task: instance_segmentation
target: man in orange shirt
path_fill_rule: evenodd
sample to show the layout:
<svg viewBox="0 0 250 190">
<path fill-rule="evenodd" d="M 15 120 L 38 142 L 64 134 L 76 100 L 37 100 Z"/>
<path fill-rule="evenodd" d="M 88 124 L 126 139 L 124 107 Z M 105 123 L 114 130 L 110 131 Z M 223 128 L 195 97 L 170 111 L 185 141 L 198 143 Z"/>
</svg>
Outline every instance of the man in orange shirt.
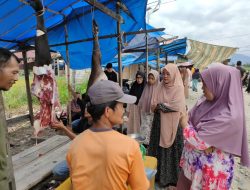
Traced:
<svg viewBox="0 0 250 190">
<path fill-rule="evenodd" d="M 67 160 L 70 170 L 70 174 L 74 190 L 127 190 L 129 185 L 132 190 L 146 190 L 150 187 L 145 172 L 141 153 L 137 142 L 129 137 L 112 130 L 112 127 L 123 123 L 124 103 L 133 103 L 136 101 L 136 97 L 124 94 L 121 88 L 116 83 L 106 80 L 98 81 L 89 88 L 88 94 L 90 98 L 90 103 L 88 107 L 88 111 L 92 117 L 93 121 L 92 127 L 79 135 L 73 140 L 67 155 Z"/>
</svg>

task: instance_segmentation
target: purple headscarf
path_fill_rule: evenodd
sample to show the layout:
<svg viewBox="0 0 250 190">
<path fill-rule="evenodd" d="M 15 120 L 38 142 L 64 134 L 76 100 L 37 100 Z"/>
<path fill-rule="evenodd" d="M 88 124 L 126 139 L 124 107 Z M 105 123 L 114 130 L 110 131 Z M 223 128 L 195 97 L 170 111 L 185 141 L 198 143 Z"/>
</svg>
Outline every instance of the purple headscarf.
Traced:
<svg viewBox="0 0 250 190">
<path fill-rule="evenodd" d="M 188 123 L 196 129 L 200 138 L 210 145 L 224 151 L 240 157 L 242 165 L 250 167 L 249 161 L 247 135 L 245 119 L 244 104 L 240 73 L 236 68 L 221 64 L 216 65 L 201 72 L 201 76 L 208 89 L 212 92 L 215 97 L 213 101 L 208 101 L 203 97 L 194 107 L 189 114 L 190 118 Z"/>
</svg>

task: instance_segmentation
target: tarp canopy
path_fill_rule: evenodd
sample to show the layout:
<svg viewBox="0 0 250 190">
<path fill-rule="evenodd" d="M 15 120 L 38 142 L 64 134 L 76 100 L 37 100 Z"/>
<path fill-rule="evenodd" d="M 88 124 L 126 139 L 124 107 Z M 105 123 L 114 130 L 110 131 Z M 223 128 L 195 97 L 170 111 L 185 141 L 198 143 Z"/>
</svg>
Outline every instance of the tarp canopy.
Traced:
<svg viewBox="0 0 250 190">
<path fill-rule="evenodd" d="M 128 45 L 123 48 L 123 51 L 131 50 L 138 51 L 138 50 L 145 51 L 146 47 L 146 33 L 142 34 L 136 34 L 133 38 L 128 44 Z M 155 49 L 159 47 L 159 43 L 158 38 L 159 38 L 167 33 L 160 31 L 156 31 L 158 32 L 152 32 L 148 33 L 148 47 L 149 51 L 155 50 Z M 146 29 L 149 30 L 155 29 L 154 27 L 148 24 L 146 24 Z"/>
<path fill-rule="evenodd" d="M 197 41 L 185 38 L 181 39 L 178 39 L 166 45 L 162 45 L 161 47 L 166 54 L 167 52 L 167 55 L 179 55 L 191 60 L 195 67 L 197 67 L 202 70 L 203 69 L 213 62 L 221 62 L 225 60 L 231 56 L 237 49 L 237 48 L 215 45 Z"/>
<path fill-rule="evenodd" d="M 122 56 L 122 67 L 125 68 L 123 67 L 127 67 L 132 64 L 133 64 L 134 61 L 139 58 L 142 53 L 123 53 Z M 113 67 L 117 72 L 118 70 L 118 60 L 117 56 L 110 61 L 107 63 L 112 63 Z M 107 65 L 105 64 L 101 65 L 104 67 Z"/>
<path fill-rule="evenodd" d="M 125 52 L 130 51 L 128 50 L 133 51 L 138 51 L 140 50 L 142 52 L 146 50 L 146 36 L 143 34 L 138 34 L 130 41 L 129 45 L 124 47 L 123 50 Z M 158 42 L 156 37 L 150 37 L 149 35 L 148 40 L 148 49 L 149 51 L 154 50 L 159 47 L 159 42 Z"/>
<path fill-rule="evenodd" d="M 146 53 L 125 53 L 123 54 L 122 55 L 122 64 L 123 68 L 131 65 L 138 64 L 142 64 L 146 62 Z M 117 57 L 110 61 L 111 64 L 112 62 L 113 67 L 117 72 L 118 70 L 118 62 Z M 157 60 L 157 55 L 153 54 L 155 53 L 150 53 L 148 57 L 148 62 L 155 61 Z M 159 58 L 163 58 L 165 55 L 160 53 Z M 155 62 L 152 62 L 152 66 L 154 63 Z M 105 66 L 105 64 L 101 65 L 104 66 Z"/>
<path fill-rule="evenodd" d="M 184 39 L 180 39 L 174 40 L 174 41 L 170 43 L 165 45 L 161 45 L 161 47 L 163 50 L 167 55 L 176 55 L 180 54 L 184 55 L 186 51 L 187 45 L 187 38 L 182 38 Z"/>
<path fill-rule="evenodd" d="M 142 55 L 133 62 L 133 64 L 138 64 L 147 62 L 146 61 L 146 53 L 143 53 Z M 149 53 L 148 57 L 148 61 L 158 60 L 157 59 L 157 55 L 154 53 Z M 159 57 L 160 58 L 162 58 L 166 56 L 164 54 L 160 54 Z"/>
<path fill-rule="evenodd" d="M 149 61 L 149 63 L 148 63 L 151 68 L 157 70 L 157 61 L 155 60 L 151 60 L 153 61 Z M 161 63 L 159 64 L 160 68 L 161 68 L 165 66 L 166 65 Z"/>
<path fill-rule="evenodd" d="M 117 26 L 117 21 L 111 17 L 82 1 L 76 0 L 58 1 L 60 0 L 48 0 L 43 1 L 46 8 L 44 15 L 45 24 L 48 30 L 49 44 L 51 45 L 65 42 L 65 33 L 64 24 L 67 20 L 68 37 L 68 41 L 82 40 L 83 39 L 92 38 L 92 19 L 95 19 L 99 27 L 99 36 L 114 34 L 116 34 Z M 28 44 L 34 44 L 34 38 L 36 31 L 36 20 L 33 9 L 28 5 L 16 0 L 2 0 L 0 3 L 0 20 L 1 24 L 0 31 L 0 46 L 11 49 L 12 48 L 17 48 L 17 44 L 21 42 L 28 42 Z M 125 23 L 121 25 L 121 32 L 136 31 L 142 28 L 145 28 L 145 17 L 147 0 L 123 0 L 121 1 L 128 9 L 129 15 L 121 10 L 121 15 L 125 21 Z M 82 69 L 91 67 L 92 46 L 92 41 L 69 44 L 70 66 L 73 69 Z M 102 39 L 100 41 L 100 47 L 102 55 L 102 63 L 106 62 L 112 59 L 117 53 L 117 41 L 115 37 L 114 38 Z M 98 0 L 110 9 L 114 11 L 116 10 L 116 1 L 104 0 Z M 65 45 L 60 45 L 62 46 L 53 47 L 53 50 L 59 51 L 65 59 L 66 57 L 66 50 Z M 128 42 L 133 36 L 128 36 L 127 38 Z M 61 13 L 61 15 L 56 13 L 56 12 Z"/>
<path fill-rule="evenodd" d="M 146 53 L 140 52 L 136 52 L 132 53 L 123 53 L 122 56 L 122 65 L 123 67 L 127 67 L 134 64 L 138 64 L 145 63 L 146 61 Z M 148 57 L 148 61 L 156 60 L 157 59 L 156 52 L 156 48 L 160 47 L 159 46 L 159 41 L 156 39 L 158 38 L 165 34 L 166 33 L 159 31 L 161 32 L 152 32 L 148 33 L 149 39 L 149 43 L 148 41 L 149 46 L 149 50 L 151 48 L 155 51 L 150 52 Z M 130 49 L 137 50 L 145 50 L 146 46 L 145 38 L 145 34 L 136 34 L 133 38 L 127 45 L 127 46 L 122 49 L 125 50 Z M 108 62 L 113 64 L 113 67 L 117 72 L 118 68 L 118 62 L 117 55 L 115 58 Z M 146 29 L 148 30 L 155 29 L 154 27 L 148 24 L 146 24 Z M 160 58 L 164 57 L 163 53 L 161 56 L 160 54 Z M 107 62 L 102 66 L 106 66 Z"/>
<path fill-rule="evenodd" d="M 214 62 L 221 62 L 227 59 L 233 54 L 234 54 L 237 49 L 238 48 L 234 48 L 225 46 L 221 46 L 205 43 L 194 40 L 189 39 L 189 50 L 186 56 L 189 60 L 190 58 L 195 67 L 197 67 L 202 70 L 208 66 L 210 64 Z"/>
</svg>

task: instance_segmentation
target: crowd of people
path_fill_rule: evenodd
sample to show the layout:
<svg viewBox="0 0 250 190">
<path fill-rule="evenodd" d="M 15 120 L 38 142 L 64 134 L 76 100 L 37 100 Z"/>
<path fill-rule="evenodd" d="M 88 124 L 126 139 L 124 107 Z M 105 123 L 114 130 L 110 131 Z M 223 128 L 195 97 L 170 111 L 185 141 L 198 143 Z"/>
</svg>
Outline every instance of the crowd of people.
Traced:
<svg viewBox="0 0 250 190">
<path fill-rule="evenodd" d="M 232 182 L 235 164 L 234 157 L 240 157 L 242 166 L 250 167 L 242 85 L 244 85 L 244 80 L 250 80 L 246 72 L 241 66 L 241 62 L 237 62 L 237 68 L 219 63 L 201 71 L 197 68 L 190 70 L 184 67 L 179 68 L 176 64 L 169 63 L 161 69 L 161 73 L 155 70 L 150 70 L 147 76 L 141 71 L 137 72 L 128 94 L 124 93 L 117 82 L 117 73 L 112 69 L 112 64 L 107 64 L 105 72 L 109 80 L 97 81 L 89 88 L 87 94 L 80 95 L 72 90 L 74 98 L 71 103 L 71 114 L 73 122 L 71 126 L 67 126 L 61 121 L 50 124 L 53 128 L 64 131 L 73 141 L 69 149 L 65 160 L 57 165 L 53 170 L 54 176 L 58 179 L 63 180 L 70 176 L 73 189 L 78 190 L 86 189 L 93 190 L 101 189 L 125 190 L 129 187 L 133 190 L 146 190 L 150 187 L 145 170 L 139 144 L 133 139 L 113 129 L 114 126 L 123 124 L 124 113 L 128 113 L 127 134 L 140 134 L 146 138 L 143 142 L 147 149 L 147 155 L 157 158 L 157 171 L 155 180 L 160 187 L 181 190 L 213 190 L 217 189 L 224 190 L 229 190 Z M 9 90 L 18 78 L 18 65 L 16 57 L 8 50 L 0 49 L 0 90 Z M 191 110 L 187 109 L 186 100 L 189 96 L 188 92 L 190 87 L 197 93 L 199 81 L 202 83 L 203 96 L 197 102 Z M 5 173 L 7 168 L 5 158 L 1 158 L 0 166 L 0 189 L 6 189 L 8 180 Z M 250 92 L 248 83 L 247 92 Z M 6 151 L 2 147 L 0 151 Z"/>
</svg>

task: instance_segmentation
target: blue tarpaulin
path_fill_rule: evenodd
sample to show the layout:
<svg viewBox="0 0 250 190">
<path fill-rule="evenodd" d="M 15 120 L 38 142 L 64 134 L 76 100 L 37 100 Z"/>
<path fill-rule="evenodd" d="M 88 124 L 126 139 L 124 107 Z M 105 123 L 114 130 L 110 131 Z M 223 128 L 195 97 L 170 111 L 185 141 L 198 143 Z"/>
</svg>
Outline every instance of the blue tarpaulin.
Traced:
<svg viewBox="0 0 250 190">
<path fill-rule="evenodd" d="M 122 56 L 122 65 L 123 67 L 127 67 L 130 65 L 134 64 L 138 64 L 145 63 L 146 61 L 146 54 L 142 52 L 136 52 L 134 53 L 123 53 Z M 151 47 L 154 51 L 154 52 L 150 52 L 148 57 L 149 65 L 152 63 L 151 67 L 155 63 L 153 62 L 149 62 L 157 59 L 157 56 L 155 55 L 155 49 L 159 47 L 159 43 L 157 39 L 158 38 L 165 34 L 166 33 L 159 31 L 161 32 L 154 32 L 148 33 L 149 39 L 149 43 L 148 41 L 149 46 L 149 50 Z M 145 38 L 145 34 L 136 34 L 133 38 L 123 50 L 133 49 L 136 50 L 145 50 L 146 43 Z M 117 71 L 118 71 L 118 62 L 117 55 L 115 58 L 110 61 L 109 62 L 113 64 L 113 68 Z M 154 29 L 156 29 L 154 27 L 148 24 L 146 24 L 146 26 L 147 30 Z M 163 53 L 162 55 L 161 53 L 160 58 L 164 57 Z M 108 62 L 102 65 L 105 66 Z"/>
<path fill-rule="evenodd" d="M 146 57 L 145 59 L 146 54 L 144 53 L 127 53 L 122 55 L 122 64 L 123 68 L 135 64 L 142 64 L 146 62 Z M 156 64 L 155 62 L 150 62 L 157 60 L 157 55 L 153 54 L 155 53 L 150 53 L 148 57 L 148 60 L 150 66 L 155 67 L 154 63 L 155 64 Z M 113 67 L 117 72 L 118 70 L 118 65 L 117 58 L 115 58 L 109 63 L 112 63 Z M 162 54 L 158 57 L 161 58 L 162 58 L 166 55 Z M 102 65 L 105 66 L 105 64 Z M 151 66 L 150 63 L 152 64 Z"/>
<path fill-rule="evenodd" d="M 135 36 L 123 50 L 141 50 L 145 50 L 146 48 L 146 33 L 142 34 L 136 34 Z M 148 47 L 149 51 L 151 50 L 159 47 L 159 43 L 158 38 L 166 34 L 167 33 L 161 32 L 163 31 L 158 31 L 156 32 L 152 32 L 148 33 Z M 148 30 L 155 29 L 154 27 L 148 24 L 146 24 L 146 29 Z"/>
<path fill-rule="evenodd" d="M 92 19 L 94 18 L 99 26 L 99 36 L 114 34 L 116 35 L 117 21 L 104 13 L 96 9 L 94 9 L 85 2 L 73 0 L 62 1 L 56 0 L 47 0 L 42 2 L 44 2 L 44 6 L 54 11 L 53 12 L 45 11 L 44 18 L 46 27 L 48 28 L 49 44 L 51 45 L 65 42 L 64 20 L 64 14 L 67 21 L 68 37 L 68 41 L 72 41 L 86 39 L 92 37 Z M 11 48 L 16 47 L 17 43 L 27 41 L 31 44 L 34 44 L 33 40 L 34 40 L 36 25 L 36 20 L 33 9 L 30 6 L 26 5 L 19 1 L 15 0 L 2 0 L 0 3 L 0 21 L 1 25 L 0 30 L 0 39 L 8 40 L 13 42 L 6 42 L 0 41 L 0 47 Z M 121 15 L 124 19 L 125 23 L 121 25 L 121 32 L 136 31 L 142 28 L 145 28 L 145 17 L 147 0 L 121 0 L 127 7 L 132 16 L 129 16 L 121 10 Z M 87 42 L 83 42 L 69 45 L 70 65 L 71 69 L 82 69 L 91 67 L 92 45 L 92 41 Z M 102 55 L 102 63 L 109 61 L 117 54 L 117 42 L 116 38 L 100 39 L 100 47 Z M 107 7 L 115 12 L 115 6 L 117 1 L 101 0 L 97 1 L 102 3 Z M 65 59 L 66 57 L 66 49 L 64 45 L 56 47 L 53 47 L 53 50 L 59 51 Z M 63 15 L 58 15 L 54 13 L 60 11 Z M 133 36 L 128 36 L 127 38 L 128 42 Z"/>
<path fill-rule="evenodd" d="M 181 39 L 178 39 L 174 41 L 173 42 L 166 45 L 162 45 L 161 47 L 166 54 L 167 52 L 167 55 L 176 55 L 180 54 L 184 55 L 186 51 L 187 45 L 187 39 L 185 38 Z"/>
</svg>

